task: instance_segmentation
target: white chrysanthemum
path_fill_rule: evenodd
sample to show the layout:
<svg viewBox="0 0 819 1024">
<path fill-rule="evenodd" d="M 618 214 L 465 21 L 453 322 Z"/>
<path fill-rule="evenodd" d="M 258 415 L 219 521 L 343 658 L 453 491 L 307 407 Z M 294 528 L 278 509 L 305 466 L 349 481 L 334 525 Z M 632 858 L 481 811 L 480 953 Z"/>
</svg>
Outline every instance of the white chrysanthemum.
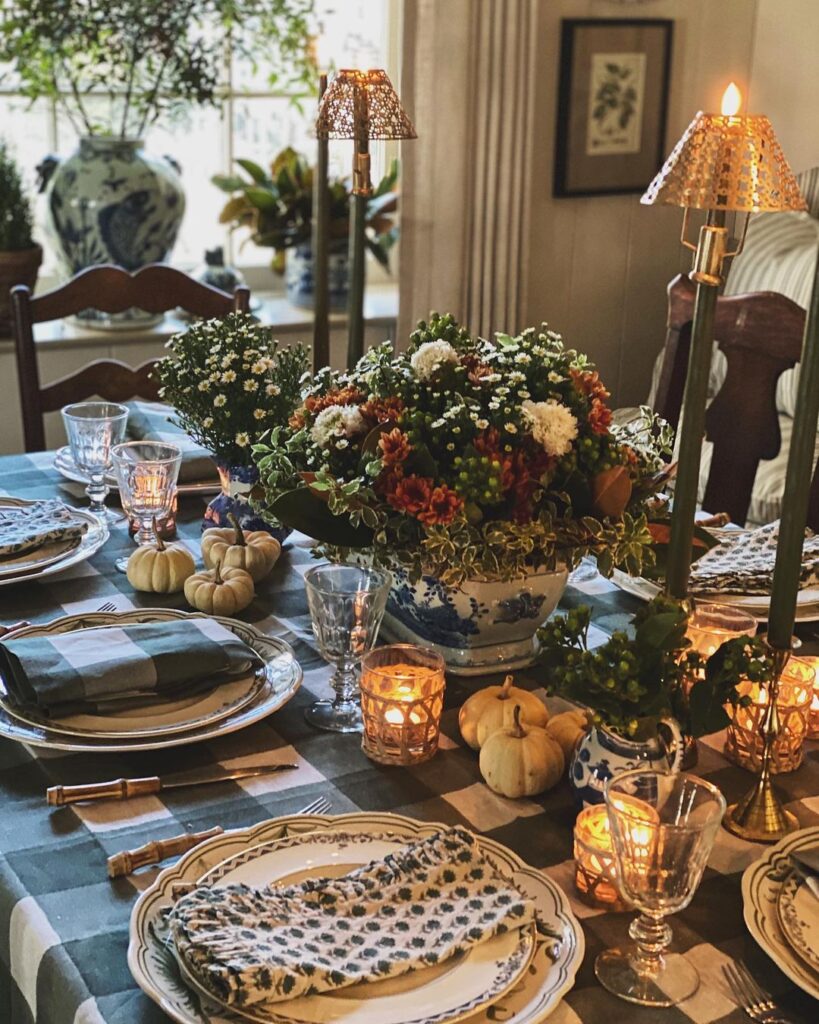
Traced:
<svg viewBox="0 0 819 1024">
<path fill-rule="evenodd" d="M 268 396 L 277 396 L 280 394 L 281 390 L 279 386 L 273 383 L 271 383 L 266 386 L 265 391 Z"/>
<path fill-rule="evenodd" d="M 532 435 L 548 454 L 559 457 L 568 453 L 578 433 L 577 419 L 567 407 L 552 398 L 544 402 L 534 402 L 530 400 L 523 402 L 521 408 L 524 418 L 530 426 Z"/>
<path fill-rule="evenodd" d="M 429 342 L 423 343 L 411 357 L 410 361 L 412 368 L 420 380 L 426 380 L 432 377 L 445 363 L 458 363 L 458 355 L 455 349 L 446 341 L 439 339 Z"/>
<path fill-rule="evenodd" d="M 244 381 L 243 387 L 246 392 L 254 392 L 258 390 L 258 381 L 251 379 L 249 379 Z"/>
<path fill-rule="evenodd" d="M 237 446 L 242 447 L 246 447 L 250 443 L 250 439 L 248 433 L 244 432 L 240 432 L 235 435 L 235 442 Z"/>
<path fill-rule="evenodd" d="M 322 410 L 317 416 L 311 430 L 312 441 L 324 447 L 333 437 L 353 437 L 363 432 L 366 428 L 366 423 L 359 410 L 356 406 L 346 406 L 334 404 Z"/>
<path fill-rule="evenodd" d="M 221 376 L 221 380 L 225 383 L 230 383 L 236 380 L 237 375 L 234 370 L 226 370 Z"/>
<path fill-rule="evenodd" d="M 213 401 L 213 405 L 218 408 L 219 407 L 223 407 L 226 403 L 227 400 L 225 394 L 218 394 Z"/>
</svg>

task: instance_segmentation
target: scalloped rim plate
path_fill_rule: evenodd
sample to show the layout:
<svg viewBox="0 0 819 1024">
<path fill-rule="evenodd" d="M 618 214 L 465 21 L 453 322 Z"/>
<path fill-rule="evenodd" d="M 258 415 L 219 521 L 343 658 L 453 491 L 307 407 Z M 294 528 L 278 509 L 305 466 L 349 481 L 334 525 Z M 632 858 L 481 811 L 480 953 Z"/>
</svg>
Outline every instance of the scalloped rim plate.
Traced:
<svg viewBox="0 0 819 1024">
<path fill-rule="evenodd" d="M 251 828 L 226 833 L 200 845 L 164 871 L 136 902 L 131 917 L 128 965 L 137 984 L 178 1024 L 204 1024 L 247 1020 L 212 1003 L 203 1006 L 197 995 L 182 981 L 176 962 L 163 937 L 162 914 L 173 902 L 175 887 L 181 883 L 194 883 L 225 861 L 245 857 L 252 848 L 297 834 L 327 831 L 351 833 L 389 833 L 406 840 L 447 827 L 388 813 L 365 812 L 335 816 L 298 815 L 266 821 Z M 535 1024 L 545 1019 L 572 986 L 584 954 L 584 936 L 561 889 L 546 875 L 529 866 L 502 844 L 478 835 L 481 848 L 538 906 L 542 920 L 561 937 L 555 960 L 549 957 L 546 942 L 538 942 L 524 979 L 497 1000 L 493 1013 L 506 1024 Z M 471 1024 L 480 1024 L 487 1019 L 482 1009 L 464 1018 Z"/>
<path fill-rule="evenodd" d="M 805 880 L 794 871 L 782 884 L 777 901 L 777 911 L 781 929 L 788 943 L 801 959 L 819 976 L 819 899 L 810 889 Z"/>
</svg>

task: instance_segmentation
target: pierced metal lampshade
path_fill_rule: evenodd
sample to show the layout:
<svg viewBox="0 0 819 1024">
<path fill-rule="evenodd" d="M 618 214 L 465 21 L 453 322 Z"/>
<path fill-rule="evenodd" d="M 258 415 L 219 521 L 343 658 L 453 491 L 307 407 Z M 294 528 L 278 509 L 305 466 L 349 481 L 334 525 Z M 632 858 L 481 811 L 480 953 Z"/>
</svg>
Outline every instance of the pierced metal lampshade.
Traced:
<svg viewBox="0 0 819 1024">
<path fill-rule="evenodd" d="M 403 108 L 388 76 L 383 69 L 358 70 L 354 69 L 342 69 L 335 75 L 321 100 L 316 125 L 316 132 L 319 138 L 340 139 L 356 139 L 362 137 L 372 140 L 416 139 L 417 134 L 413 125 Z"/>
<path fill-rule="evenodd" d="M 807 207 L 767 116 L 762 115 L 736 116 L 699 112 L 691 123 L 642 197 L 642 204 L 665 204 L 695 209 L 752 212 L 804 211 Z"/>
</svg>

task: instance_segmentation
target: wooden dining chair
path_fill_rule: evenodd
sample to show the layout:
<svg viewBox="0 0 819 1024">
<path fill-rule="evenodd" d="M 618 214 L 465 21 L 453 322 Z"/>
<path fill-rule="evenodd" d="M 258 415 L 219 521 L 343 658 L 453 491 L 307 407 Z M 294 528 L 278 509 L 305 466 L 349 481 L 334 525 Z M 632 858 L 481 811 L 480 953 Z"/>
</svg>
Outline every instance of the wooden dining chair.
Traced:
<svg viewBox="0 0 819 1024">
<path fill-rule="evenodd" d="M 806 312 L 792 300 L 772 291 L 722 297 L 717 300 L 714 335 L 727 363 L 725 377 L 706 413 L 706 437 L 714 446 L 702 507 L 708 512 L 728 512 L 733 522 L 742 525 L 746 520 L 759 461 L 774 458 L 780 451 L 781 439 L 776 398 L 777 384 L 783 372 L 794 367 L 800 361 Z M 667 335 L 654 405 L 654 410 L 676 428 L 679 423 L 688 364 L 696 286 L 684 275 L 679 275 L 669 283 Z M 810 526 L 819 528 L 819 484 L 814 476 Z"/>
<path fill-rule="evenodd" d="M 179 270 L 163 264 L 150 264 L 132 273 L 113 265 L 102 265 L 86 269 L 62 286 L 36 297 L 27 286 L 19 285 L 11 289 L 12 327 L 15 344 L 25 447 L 27 452 L 44 450 L 45 446 L 44 414 L 59 409 L 68 404 L 94 397 L 119 403 L 132 398 L 157 399 L 158 384 L 149 376 L 157 360 L 150 360 L 134 368 L 118 360 L 104 359 L 96 360 L 41 388 L 33 329 L 34 324 L 60 319 L 92 309 L 111 314 L 137 308 L 149 313 L 163 313 L 179 308 L 194 316 L 209 318 L 221 318 L 232 312 L 249 312 L 250 290 L 242 286 L 230 294 L 197 281 Z"/>
</svg>

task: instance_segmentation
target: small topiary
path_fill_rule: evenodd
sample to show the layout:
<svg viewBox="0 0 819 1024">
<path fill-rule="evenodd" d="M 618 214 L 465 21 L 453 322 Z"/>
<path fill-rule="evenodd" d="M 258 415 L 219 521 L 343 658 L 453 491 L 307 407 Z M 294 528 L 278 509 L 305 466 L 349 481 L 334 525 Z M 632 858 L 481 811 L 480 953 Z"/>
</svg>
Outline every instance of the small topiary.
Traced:
<svg viewBox="0 0 819 1024">
<path fill-rule="evenodd" d="M 14 252 L 32 248 L 35 244 L 32 235 L 32 216 L 30 202 L 24 191 L 19 171 L 5 144 L 0 141 L 0 252 Z"/>
</svg>

